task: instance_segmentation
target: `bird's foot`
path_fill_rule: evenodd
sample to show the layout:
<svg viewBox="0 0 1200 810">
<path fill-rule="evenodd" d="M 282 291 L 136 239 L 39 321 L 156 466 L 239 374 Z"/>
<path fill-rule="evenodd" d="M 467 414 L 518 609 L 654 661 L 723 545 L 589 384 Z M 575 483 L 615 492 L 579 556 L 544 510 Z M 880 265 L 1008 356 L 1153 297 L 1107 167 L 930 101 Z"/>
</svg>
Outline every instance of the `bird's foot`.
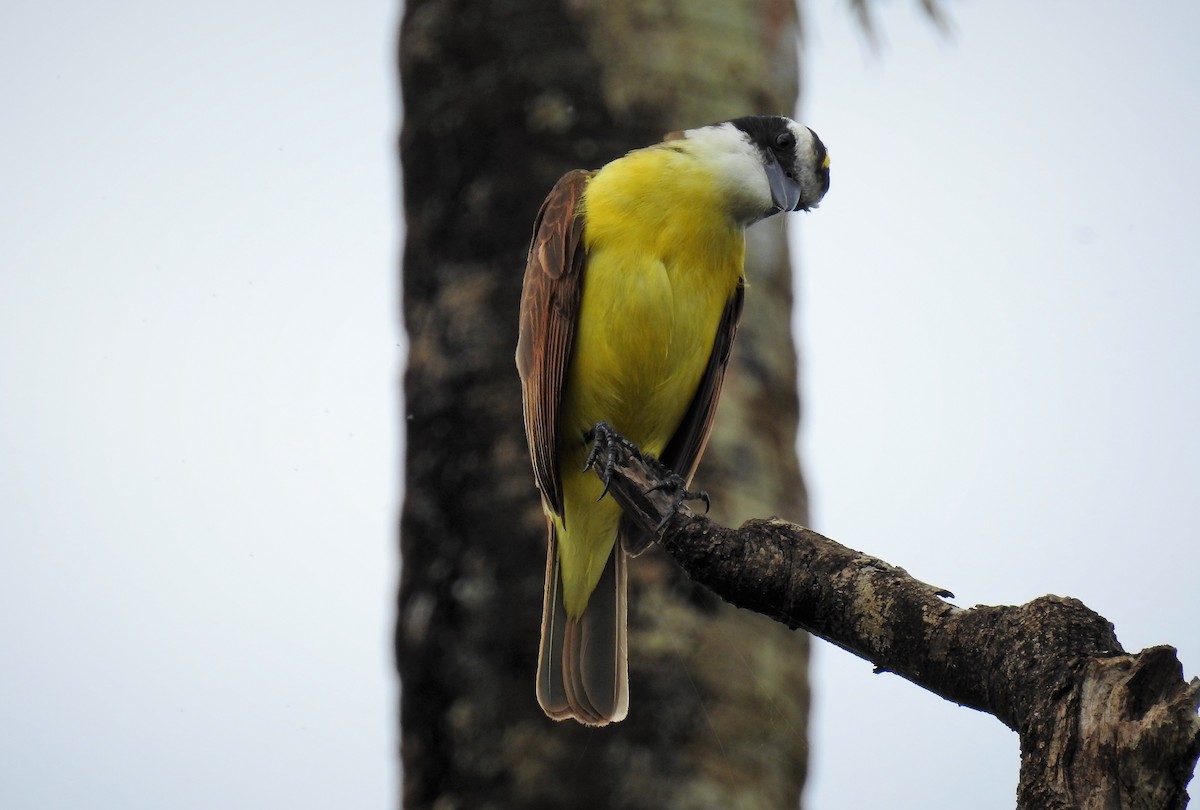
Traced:
<svg viewBox="0 0 1200 810">
<path fill-rule="evenodd" d="M 639 459 L 646 460 L 637 446 L 619 433 L 609 423 L 601 421 L 583 435 L 586 442 L 594 442 L 583 468 L 584 471 L 590 470 L 598 464 L 602 464 L 601 471 L 604 488 L 597 500 L 601 499 L 608 493 L 616 463 L 618 447 L 623 447 Z"/>
<path fill-rule="evenodd" d="M 657 474 L 662 479 L 659 483 L 647 490 L 647 494 L 656 491 L 673 491 L 675 495 L 671 508 L 655 528 L 654 532 L 655 536 L 665 527 L 678 508 L 688 501 L 704 501 L 706 515 L 711 506 L 710 498 L 707 492 L 702 490 L 694 492 L 687 490 L 684 479 L 679 475 L 662 464 L 656 459 L 650 459 L 651 466 L 656 467 Z"/>
<path fill-rule="evenodd" d="M 687 501 L 704 501 L 706 514 L 712 504 L 706 491 L 688 491 L 685 479 L 653 456 L 641 452 L 640 448 L 615 430 L 611 425 L 605 422 L 599 422 L 584 434 L 584 440 L 593 443 L 583 468 L 585 472 L 599 466 L 604 486 L 598 500 L 602 499 L 609 491 L 613 473 L 616 467 L 618 448 L 622 447 L 649 467 L 659 482 L 646 491 L 646 495 L 656 491 L 667 491 L 675 493 L 671 509 L 656 527 L 653 533 L 658 534 L 666 525 L 675 511 Z"/>
</svg>

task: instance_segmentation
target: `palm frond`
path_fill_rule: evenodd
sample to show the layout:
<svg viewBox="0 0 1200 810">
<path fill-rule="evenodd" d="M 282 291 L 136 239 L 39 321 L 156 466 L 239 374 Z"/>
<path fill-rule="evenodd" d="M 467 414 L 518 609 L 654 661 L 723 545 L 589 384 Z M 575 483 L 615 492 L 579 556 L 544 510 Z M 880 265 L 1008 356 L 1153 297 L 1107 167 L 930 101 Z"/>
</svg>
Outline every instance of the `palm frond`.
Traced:
<svg viewBox="0 0 1200 810">
<path fill-rule="evenodd" d="M 878 32 L 872 10 L 875 0 L 847 0 L 851 13 L 857 20 L 865 36 L 872 47 L 877 47 L 879 43 Z M 945 10 L 942 0 L 918 0 L 920 7 L 932 23 L 944 34 L 948 34 L 951 29 L 950 22 Z"/>
</svg>

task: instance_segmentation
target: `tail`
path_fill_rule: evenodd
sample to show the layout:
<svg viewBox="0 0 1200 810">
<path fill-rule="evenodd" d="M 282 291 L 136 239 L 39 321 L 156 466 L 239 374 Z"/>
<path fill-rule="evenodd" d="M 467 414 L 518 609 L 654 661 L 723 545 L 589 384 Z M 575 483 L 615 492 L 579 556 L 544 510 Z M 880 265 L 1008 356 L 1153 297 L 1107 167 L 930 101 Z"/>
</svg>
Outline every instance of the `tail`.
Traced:
<svg viewBox="0 0 1200 810">
<path fill-rule="evenodd" d="M 551 525 L 549 537 L 543 615 L 536 688 L 538 701 L 547 715 L 556 720 L 572 718 L 588 726 L 601 726 L 624 719 L 628 708 L 627 630 L 627 573 L 626 554 L 619 543 L 615 544 L 599 581 L 582 615 L 574 620 L 567 618 L 562 597 L 555 530 Z"/>
</svg>

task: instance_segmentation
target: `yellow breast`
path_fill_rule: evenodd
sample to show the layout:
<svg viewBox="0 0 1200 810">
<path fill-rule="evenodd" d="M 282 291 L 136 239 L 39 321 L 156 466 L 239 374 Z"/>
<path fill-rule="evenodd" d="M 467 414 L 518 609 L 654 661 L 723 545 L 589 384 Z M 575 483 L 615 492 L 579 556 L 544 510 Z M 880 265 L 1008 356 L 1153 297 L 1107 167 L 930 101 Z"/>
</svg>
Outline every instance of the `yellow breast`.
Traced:
<svg viewBox="0 0 1200 810">
<path fill-rule="evenodd" d="M 742 274 L 744 251 L 743 230 L 725 214 L 711 179 L 682 154 L 660 147 L 636 152 L 606 167 L 590 184 L 584 200 L 587 264 L 572 367 L 568 375 L 567 412 L 576 430 L 585 430 L 602 418 L 651 454 L 661 454 L 691 401 L 707 363 L 723 311 Z"/>
</svg>

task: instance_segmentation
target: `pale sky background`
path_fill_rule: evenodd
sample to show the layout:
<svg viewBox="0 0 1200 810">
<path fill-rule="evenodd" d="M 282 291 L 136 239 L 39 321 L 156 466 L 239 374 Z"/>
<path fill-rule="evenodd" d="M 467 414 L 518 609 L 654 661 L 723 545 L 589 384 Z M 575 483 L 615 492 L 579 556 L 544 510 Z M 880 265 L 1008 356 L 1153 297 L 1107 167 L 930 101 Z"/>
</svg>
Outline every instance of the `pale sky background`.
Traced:
<svg viewBox="0 0 1200 810">
<path fill-rule="evenodd" d="M 0 808 L 385 808 L 395 805 L 395 690 L 389 651 L 395 576 L 396 384 L 402 342 L 396 318 L 395 4 L 261 1 L 202 4 L 9 0 L 0 13 L 0 580 Z M 1047 592 L 1077 596 L 1110 619 L 1127 649 L 1174 643 L 1190 676 L 1200 675 L 1200 552 L 1191 523 L 1200 459 L 1196 215 L 1200 6 L 1188 1 L 1082 3 L 983 0 L 949 6 L 954 34 L 943 38 L 906 3 L 885 4 L 879 53 L 869 51 L 839 2 L 811 2 L 803 116 L 831 147 L 834 185 L 821 210 L 798 220 L 805 420 L 803 443 L 817 529 L 956 592 L 958 604 L 1021 602 Z M 990 717 L 954 706 L 818 641 L 811 808 L 1013 807 L 1017 738 Z"/>
<path fill-rule="evenodd" d="M 800 327 L 803 341 L 804 461 L 814 498 L 814 528 L 955 592 L 958 605 L 1020 603 L 1046 593 L 1075 596 L 1112 621 L 1126 650 L 1167 643 L 1177 646 L 1188 677 L 1200 676 L 1200 551 L 1195 523 L 1200 467 L 1200 253 L 1195 236 L 1200 182 L 1200 49 L 1200 4 L 1189 2 L 978 2 L 948 5 L 954 34 L 942 38 L 910 3 L 890 3 L 878 21 L 885 45 L 873 56 L 839 5 L 818 2 L 809 35 L 803 117 L 830 144 L 833 186 L 820 210 L 802 220 Z M 812 808 L 1012 807 L 1018 769 L 1018 738 L 992 718 L 948 703 L 818 642 Z"/>
</svg>

